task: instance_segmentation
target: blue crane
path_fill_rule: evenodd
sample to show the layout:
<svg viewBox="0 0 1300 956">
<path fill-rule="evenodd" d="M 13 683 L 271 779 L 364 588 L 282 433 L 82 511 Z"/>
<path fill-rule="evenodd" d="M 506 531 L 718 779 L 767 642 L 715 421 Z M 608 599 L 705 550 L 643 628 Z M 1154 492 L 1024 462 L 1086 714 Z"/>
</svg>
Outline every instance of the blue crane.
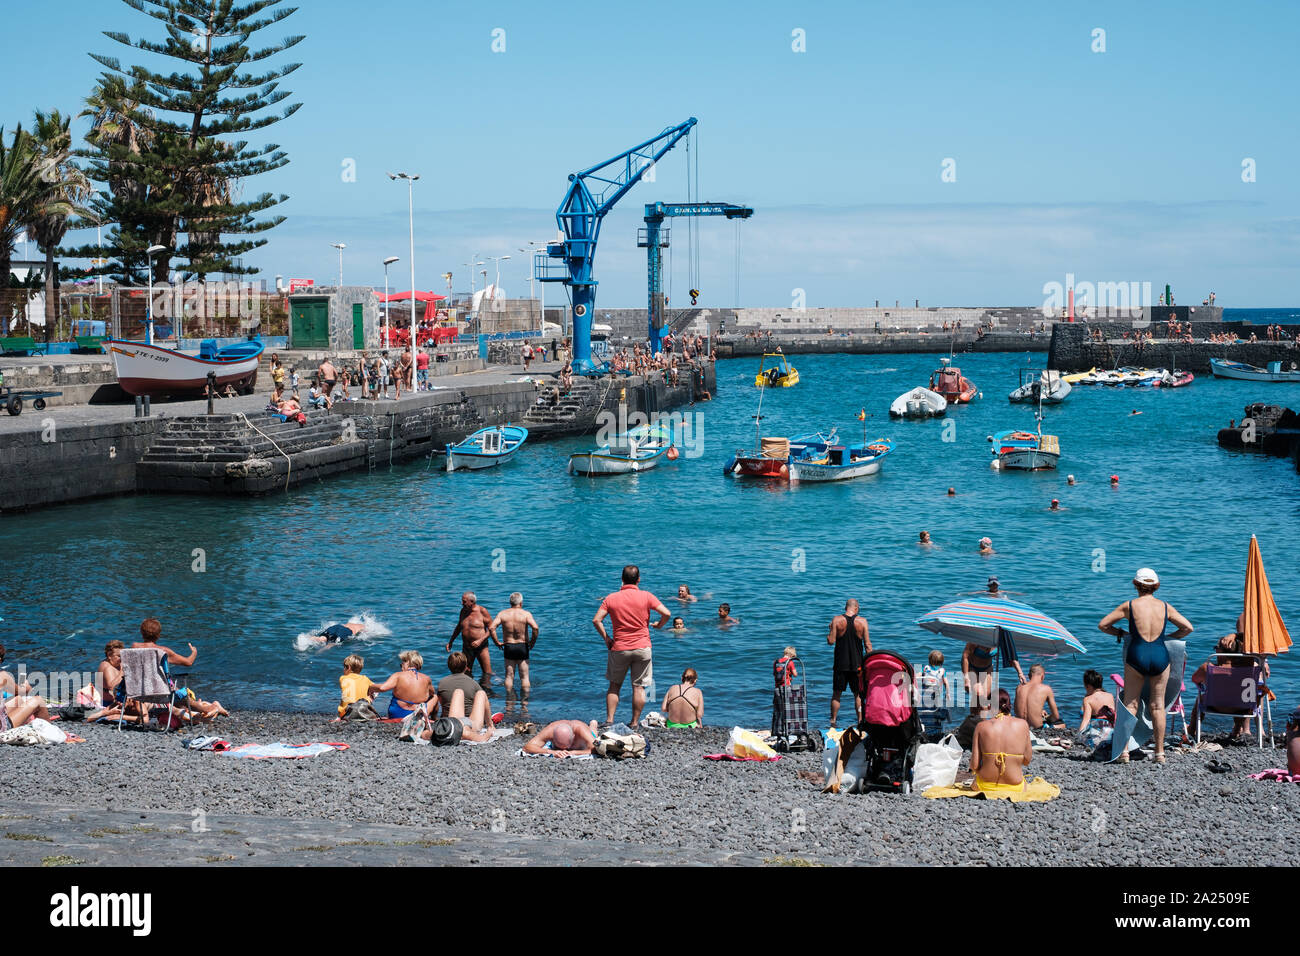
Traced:
<svg viewBox="0 0 1300 956">
<path fill-rule="evenodd" d="M 571 289 L 573 344 L 573 370 L 582 375 L 599 370 L 591 358 L 591 331 L 597 281 L 593 277 L 594 259 L 601 222 L 606 214 L 641 178 L 656 163 L 696 125 L 697 119 L 693 117 L 601 163 L 569 176 L 569 187 L 555 217 L 563 239 L 547 245 L 546 252 L 537 254 L 534 261 L 536 278 L 544 282 L 561 282 Z"/>
<path fill-rule="evenodd" d="M 645 205 L 645 225 L 638 237 L 638 247 L 647 248 L 648 304 L 648 321 L 651 354 L 660 351 L 660 342 L 667 324 L 662 284 L 662 249 L 669 245 L 668 231 L 663 228 L 664 219 L 674 217 L 723 216 L 729 219 L 747 219 L 754 214 L 753 208 L 727 203 L 706 202 L 670 203 L 659 202 Z M 699 293 L 695 290 L 691 290 L 692 304 Z"/>
</svg>

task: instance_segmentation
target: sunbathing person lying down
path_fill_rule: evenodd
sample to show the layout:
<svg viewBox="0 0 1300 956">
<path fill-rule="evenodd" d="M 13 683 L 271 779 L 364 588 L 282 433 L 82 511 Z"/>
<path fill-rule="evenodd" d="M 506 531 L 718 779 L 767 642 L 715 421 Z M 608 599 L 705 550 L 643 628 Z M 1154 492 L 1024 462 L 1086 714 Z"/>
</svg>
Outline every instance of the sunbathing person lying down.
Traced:
<svg viewBox="0 0 1300 956">
<path fill-rule="evenodd" d="M 469 716 L 465 712 L 465 695 L 463 689 L 457 688 L 453 692 L 444 716 L 460 722 L 462 726 L 461 739 L 473 742 L 487 742 L 493 738 L 493 723 L 488 695 L 481 689 L 476 692 Z M 433 727 L 422 732 L 423 739 L 432 741 Z"/>
<path fill-rule="evenodd" d="M 588 725 L 576 720 L 561 720 L 550 723 L 524 745 L 523 752 L 530 754 L 549 754 L 556 757 L 582 756 L 592 754 L 598 725 L 594 719 Z"/>
</svg>

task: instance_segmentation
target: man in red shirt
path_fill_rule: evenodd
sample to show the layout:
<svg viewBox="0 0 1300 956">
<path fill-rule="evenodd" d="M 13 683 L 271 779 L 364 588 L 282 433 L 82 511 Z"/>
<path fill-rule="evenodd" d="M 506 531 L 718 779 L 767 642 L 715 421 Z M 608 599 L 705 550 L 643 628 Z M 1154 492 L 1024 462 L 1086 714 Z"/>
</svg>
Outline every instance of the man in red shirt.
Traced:
<svg viewBox="0 0 1300 956">
<path fill-rule="evenodd" d="M 623 681 L 630 669 L 632 674 L 633 697 L 632 728 L 637 726 L 646 701 L 646 687 L 652 683 L 652 662 L 649 617 L 652 610 L 660 614 L 655 628 L 663 628 L 672 615 L 659 599 L 650 592 L 639 589 L 639 567 L 630 564 L 623 569 L 621 588 L 604 599 L 593 619 L 593 624 L 608 647 L 607 677 L 609 684 L 607 695 L 607 724 L 613 724 Z M 604 619 L 608 614 L 613 626 L 612 639 L 605 629 Z"/>
</svg>

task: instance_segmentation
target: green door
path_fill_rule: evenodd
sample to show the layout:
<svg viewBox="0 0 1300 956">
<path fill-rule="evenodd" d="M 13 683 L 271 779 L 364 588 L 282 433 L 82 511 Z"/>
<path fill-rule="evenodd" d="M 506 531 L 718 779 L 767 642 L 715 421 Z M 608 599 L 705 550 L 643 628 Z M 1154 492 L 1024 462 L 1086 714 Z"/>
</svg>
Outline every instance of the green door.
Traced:
<svg viewBox="0 0 1300 956">
<path fill-rule="evenodd" d="M 295 348 L 323 348 L 329 346 L 329 307 L 328 300 L 320 299 L 294 301 L 292 309 L 291 322 L 292 342 Z"/>
<path fill-rule="evenodd" d="M 353 305 L 353 349 L 360 350 L 365 348 L 364 321 L 364 312 L 362 303 L 357 303 Z"/>
</svg>

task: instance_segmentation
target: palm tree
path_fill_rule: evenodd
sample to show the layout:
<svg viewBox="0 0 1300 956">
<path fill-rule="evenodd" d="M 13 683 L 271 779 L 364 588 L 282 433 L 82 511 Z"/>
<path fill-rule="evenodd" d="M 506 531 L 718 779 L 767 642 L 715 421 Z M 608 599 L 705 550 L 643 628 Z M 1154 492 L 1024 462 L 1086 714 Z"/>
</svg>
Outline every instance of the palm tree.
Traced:
<svg viewBox="0 0 1300 956">
<path fill-rule="evenodd" d="M 23 218 L 27 231 L 45 254 L 45 307 L 47 339 L 58 318 L 58 310 L 55 254 L 67 231 L 70 217 L 75 214 L 86 215 L 84 204 L 92 191 L 90 182 L 84 173 L 72 160 L 72 143 L 69 119 L 56 110 L 49 114 L 36 111 L 31 138 L 34 151 L 43 164 L 45 181 L 51 187 L 48 195 Z"/>
<path fill-rule="evenodd" d="M 0 289 L 8 288 L 12 258 L 17 239 L 32 211 L 42 206 L 51 191 L 44 174 L 44 164 L 34 148 L 29 134 L 20 125 L 13 132 L 11 143 L 6 148 L 0 126 Z"/>
</svg>

